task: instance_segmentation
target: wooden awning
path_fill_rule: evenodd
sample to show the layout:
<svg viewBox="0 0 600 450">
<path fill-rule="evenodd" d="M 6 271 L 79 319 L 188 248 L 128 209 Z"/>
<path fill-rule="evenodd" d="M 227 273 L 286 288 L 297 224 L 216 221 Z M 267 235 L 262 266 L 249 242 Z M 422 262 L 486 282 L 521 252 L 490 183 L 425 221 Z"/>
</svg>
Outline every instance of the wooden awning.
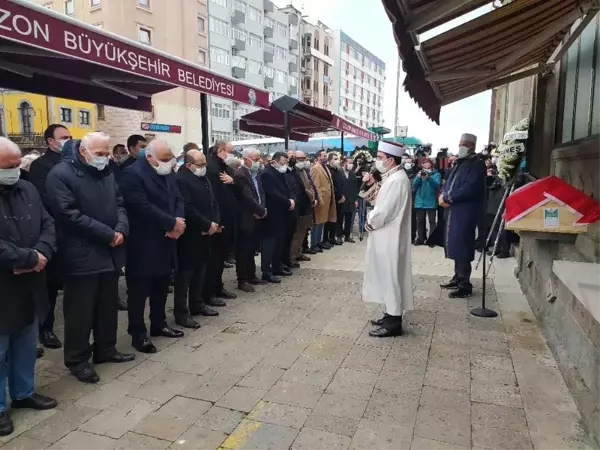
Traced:
<svg viewBox="0 0 600 450">
<path fill-rule="evenodd" d="M 394 21 L 394 32 L 407 77 L 404 83 L 405 89 L 434 122 L 439 123 L 439 112 L 441 107 L 494 87 L 550 69 L 562 53 L 558 48 L 572 25 L 579 19 L 584 18 L 582 23 L 589 22 L 598 11 L 598 0 L 516 0 L 426 41 L 419 45 L 415 32 L 410 29 L 423 30 L 424 24 L 415 23 L 419 16 L 414 14 L 411 28 L 410 13 L 406 19 L 399 7 L 394 11 L 401 16 Z M 452 19 L 460 11 L 468 12 L 479 6 L 482 2 L 463 0 L 424 0 L 420 2 L 429 4 L 428 8 L 441 7 L 442 3 L 455 8 L 450 15 L 446 14 L 436 22 L 430 22 L 428 26 Z M 397 6 L 404 0 L 384 0 L 388 14 L 392 18 L 393 4 Z M 410 49 L 410 41 L 416 44 Z"/>
</svg>

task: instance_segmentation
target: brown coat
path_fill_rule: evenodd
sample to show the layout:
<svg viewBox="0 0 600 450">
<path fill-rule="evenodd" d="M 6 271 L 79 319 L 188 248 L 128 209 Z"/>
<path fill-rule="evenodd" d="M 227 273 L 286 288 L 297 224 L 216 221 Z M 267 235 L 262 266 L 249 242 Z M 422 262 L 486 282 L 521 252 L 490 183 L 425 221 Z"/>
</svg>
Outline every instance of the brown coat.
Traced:
<svg viewBox="0 0 600 450">
<path fill-rule="evenodd" d="M 311 177 L 317 189 L 319 197 L 319 204 L 315 209 L 315 224 L 322 224 L 328 222 L 336 222 L 337 218 L 333 184 L 330 172 L 326 167 L 319 163 L 312 165 L 311 172 Z"/>
<path fill-rule="evenodd" d="M 303 170 L 299 170 L 298 173 L 303 184 L 304 189 L 310 201 L 311 205 L 312 205 L 315 199 L 315 193 L 311 183 L 308 177 L 308 173 Z"/>
</svg>

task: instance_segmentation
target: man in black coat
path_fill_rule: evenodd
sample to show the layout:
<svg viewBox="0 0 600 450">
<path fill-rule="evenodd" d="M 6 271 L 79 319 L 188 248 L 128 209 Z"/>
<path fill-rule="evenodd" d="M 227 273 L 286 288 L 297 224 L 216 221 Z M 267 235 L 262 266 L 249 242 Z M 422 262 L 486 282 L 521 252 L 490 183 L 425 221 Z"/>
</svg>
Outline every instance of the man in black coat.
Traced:
<svg viewBox="0 0 600 450">
<path fill-rule="evenodd" d="M 272 283 L 280 283 L 278 276 L 292 276 L 291 271 L 283 267 L 281 263 L 285 238 L 285 224 L 288 219 L 288 215 L 294 211 L 296 202 L 291 193 L 285 177 L 288 167 L 288 158 L 285 152 L 278 152 L 273 155 L 270 166 L 266 167 L 261 176 L 262 183 L 265 194 L 267 213 L 263 229 L 261 259 L 262 280 Z"/>
<path fill-rule="evenodd" d="M 165 307 L 171 276 L 177 265 L 177 240 L 185 232 L 184 205 L 173 171 L 175 157 L 168 143 L 163 140 L 153 140 L 146 149 L 145 155 L 124 171 L 121 178 L 120 188 L 123 195 L 128 216 L 130 233 L 127 242 L 126 278 L 128 292 L 128 314 L 129 322 L 128 331 L 132 338 L 132 345 L 141 353 L 155 353 L 157 349 L 148 338 L 144 318 L 146 299 L 150 297 L 150 336 L 162 336 L 176 338 L 183 336 L 183 332 L 169 327 L 166 322 Z"/>
<path fill-rule="evenodd" d="M 290 250 L 290 259 L 292 263 L 292 267 L 298 267 L 300 261 L 310 261 L 310 258 L 303 255 L 302 250 L 304 240 L 313 223 L 313 208 L 315 205 L 315 189 L 309 174 L 310 163 L 304 153 L 300 151 L 289 151 L 288 154 L 290 162 L 290 170 L 288 174 L 294 183 L 294 196 L 297 202 L 295 209 L 298 217 L 291 241 Z"/>
<path fill-rule="evenodd" d="M 219 210 L 209 182 L 206 177 L 206 157 L 200 150 L 190 149 L 185 152 L 184 163 L 180 168 L 176 175 L 178 187 L 184 201 L 185 209 L 186 231 L 178 241 L 178 266 L 175 278 L 174 299 L 174 313 L 176 323 L 185 328 L 197 329 L 201 326 L 190 316 L 196 315 L 215 316 L 219 314 L 204 303 L 202 295 L 211 249 L 211 237 L 220 231 L 219 220 Z"/>
<path fill-rule="evenodd" d="M 129 136 L 127 140 L 127 148 L 128 158 L 121 157 L 120 167 L 122 171 L 134 164 L 139 158 L 142 153 L 147 146 L 147 142 L 146 138 L 140 135 L 137 134 Z"/>
<path fill-rule="evenodd" d="M 45 209 L 49 212 L 49 207 L 48 196 L 46 190 L 46 179 L 51 169 L 61 161 L 61 150 L 63 146 L 71 137 L 68 129 L 62 125 L 58 124 L 52 124 L 44 131 L 44 138 L 48 147 L 45 153 L 31 164 L 28 179 L 35 186 L 39 193 Z M 49 303 L 49 308 L 47 317 L 39 322 L 39 338 L 40 342 L 44 347 L 54 349 L 62 347 L 62 343 L 53 331 L 55 316 L 54 312 L 58 293 L 62 288 L 63 281 L 62 272 L 58 257 L 55 257 L 50 263 L 46 270 L 47 274 L 47 292 Z"/>
<path fill-rule="evenodd" d="M 207 177 L 213 189 L 214 194 L 219 207 L 221 232 L 213 236 L 211 260 L 207 271 L 206 282 L 204 288 L 204 296 L 206 303 L 210 306 L 225 306 L 225 302 L 219 299 L 234 299 L 238 297 L 224 288 L 222 277 L 225 266 L 225 262 L 230 255 L 234 242 L 235 214 L 236 203 L 233 176 L 234 172 L 230 166 L 235 160 L 231 143 L 226 141 L 217 141 L 210 151 L 207 160 Z"/>
<path fill-rule="evenodd" d="M 237 215 L 236 220 L 237 228 L 236 251 L 236 267 L 239 289 L 245 292 L 255 292 L 253 285 L 258 285 L 266 283 L 266 281 L 258 279 L 256 273 L 255 255 L 256 243 L 258 239 L 258 230 L 267 215 L 267 211 L 265 207 L 265 195 L 259 175 L 261 162 L 260 153 L 256 148 L 249 147 L 243 150 L 243 165 L 234 172 L 234 184 L 236 188 L 237 203 L 236 208 Z"/>
<path fill-rule="evenodd" d="M 343 234 L 345 241 L 351 243 L 355 242 L 352 238 L 351 233 L 355 214 L 358 203 L 358 193 L 363 180 L 357 176 L 352 159 L 346 157 L 343 162 L 343 166 L 341 172 L 344 177 L 343 194 L 345 200 L 340 209 L 341 214 L 338 215 L 338 228 Z"/>
<path fill-rule="evenodd" d="M 328 222 L 325 224 L 324 239 L 332 245 L 342 245 L 343 241 L 340 237 L 341 233 L 339 217 L 342 215 L 342 207 L 346 200 L 344 196 L 344 186 L 346 182 L 346 179 L 342 172 L 342 169 L 340 155 L 336 152 L 332 152 L 328 154 L 328 167 L 331 174 L 334 190 L 334 196 L 336 204 L 336 222 Z"/>
<path fill-rule="evenodd" d="M 64 291 L 64 317 L 65 321 L 64 360 L 66 367 L 83 383 L 97 383 L 100 379 L 89 361 L 93 352 L 93 362 L 97 364 L 109 362 L 120 363 L 134 360 L 134 354 L 122 354 L 116 350 L 118 314 L 118 286 L 119 272 L 125 263 L 125 243 L 129 230 L 127 214 L 113 174 L 108 165 L 110 152 L 108 136 L 103 133 L 88 133 L 81 141 L 75 140 L 68 141 L 63 148 L 63 161 L 54 167 L 48 175 L 46 183 L 50 209 L 55 220 L 61 261 L 65 276 Z M 94 344 L 90 346 L 89 341 L 93 330 Z"/>
<path fill-rule="evenodd" d="M 45 319 L 48 308 L 45 277 L 45 267 L 55 251 L 55 233 L 52 219 L 45 210 L 35 187 L 28 182 L 19 179 L 20 173 L 21 153 L 18 147 L 6 138 L 0 137 L 0 209 L 3 213 L 0 217 L 0 420 L 0 437 L 13 433 L 13 423 L 7 412 L 6 390 L 7 379 L 13 408 L 50 409 L 57 405 L 55 400 L 34 393 L 36 349 L 38 334 L 37 319 Z"/>
<path fill-rule="evenodd" d="M 295 151 L 289 150 L 287 154 L 288 156 L 288 169 L 285 175 L 286 182 L 289 188 L 291 196 L 296 202 L 296 207 L 287 215 L 287 219 L 285 223 L 285 238 L 282 259 L 283 268 L 299 268 L 300 264 L 292 256 L 295 252 L 295 244 L 293 249 L 293 244 L 294 236 L 296 232 L 301 214 L 306 214 L 308 206 L 310 208 L 310 201 L 305 191 L 304 186 L 296 168 L 297 159 Z"/>
</svg>

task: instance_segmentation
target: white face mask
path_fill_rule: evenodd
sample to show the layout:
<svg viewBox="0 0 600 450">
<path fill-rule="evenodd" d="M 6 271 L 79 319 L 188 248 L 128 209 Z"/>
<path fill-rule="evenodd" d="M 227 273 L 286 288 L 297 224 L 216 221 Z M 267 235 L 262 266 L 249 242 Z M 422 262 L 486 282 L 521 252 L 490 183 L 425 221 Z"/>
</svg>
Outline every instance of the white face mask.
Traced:
<svg viewBox="0 0 600 450">
<path fill-rule="evenodd" d="M 412 169 L 413 167 L 413 163 L 405 163 L 404 166 L 405 169 L 408 170 Z"/>
<path fill-rule="evenodd" d="M 492 164 L 496 165 L 498 161 L 498 158 L 497 157 L 493 157 L 491 160 Z"/>
<path fill-rule="evenodd" d="M 386 164 L 385 161 L 381 160 L 376 160 L 375 162 L 375 166 L 377 170 L 381 173 L 386 173 L 389 169 Z"/>
<path fill-rule="evenodd" d="M 277 171 L 283 174 L 284 173 L 286 173 L 288 169 L 288 164 L 277 167 L 276 168 Z"/>
<path fill-rule="evenodd" d="M 87 149 L 85 149 L 87 153 L 90 158 L 90 161 L 86 161 L 88 165 L 95 168 L 99 171 L 101 171 L 105 169 L 109 162 L 109 158 L 104 156 L 96 156 L 92 155 L 90 151 Z"/>
<path fill-rule="evenodd" d="M 159 166 L 152 166 L 157 173 L 158 175 L 165 176 L 172 172 L 172 170 L 176 161 L 175 159 L 171 159 L 173 160 L 167 162 L 157 161 L 158 165 Z"/>
<path fill-rule="evenodd" d="M 335 168 L 339 168 L 340 166 L 340 161 L 338 160 L 332 160 L 331 165 L 331 166 Z"/>
<path fill-rule="evenodd" d="M 12 168 L 0 169 L 0 185 L 10 186 L 15 184 L 19 181 L 20 175 L 20 167 Z"/>
<path fill-rule="evenodd" d="M 346 167 L 348 171 L 352 171 L 354 167 L 353 164 L 347 164 L 347 166 Z"/>
<path fill-rule="evenodd" d="M 234 154 L 228 154 L 224 161 L 226 165 L 230 166 L 234 163 L 236 158 L 232 155 Z"/>
<path fill-rule="evenodd" d="M 470 151 L 470 148 L 465 146 L 460 146 L 458 150 L 458 158 L 462 158 L 467 157 Z"/>
<path fill-rule="evenodd" d="M 194 169 L 193 173 L 198 177 L 204 177 L 206 174 L 207 168 L 205 167 L 201 167 L 203 168 L 198 168 Z"/>
</svg>

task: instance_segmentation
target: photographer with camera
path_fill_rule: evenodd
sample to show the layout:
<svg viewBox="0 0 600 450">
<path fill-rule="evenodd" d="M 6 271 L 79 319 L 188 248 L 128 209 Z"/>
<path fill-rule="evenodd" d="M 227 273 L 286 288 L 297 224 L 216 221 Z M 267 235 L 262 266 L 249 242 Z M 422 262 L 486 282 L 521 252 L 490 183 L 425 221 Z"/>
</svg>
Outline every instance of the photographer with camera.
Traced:
<svg viewBox="0 0 600 450">
<path fill-rule="evenodd" d="M 415 196 L 414 205 L 416 221 L 417 237 L 414 241 L 414 245 L 423 245 L 427 239 L 426 222 L 426 217 L 429 223 L 429 234 L 436 228 L 436 218 L 438 193 L 441 183 L 441 175 L 433 166 L 432 160 L 424 159 L 422 162 L 421 169 L 414 178 L 413 183 L 413 191 Z"/>
</svg>

